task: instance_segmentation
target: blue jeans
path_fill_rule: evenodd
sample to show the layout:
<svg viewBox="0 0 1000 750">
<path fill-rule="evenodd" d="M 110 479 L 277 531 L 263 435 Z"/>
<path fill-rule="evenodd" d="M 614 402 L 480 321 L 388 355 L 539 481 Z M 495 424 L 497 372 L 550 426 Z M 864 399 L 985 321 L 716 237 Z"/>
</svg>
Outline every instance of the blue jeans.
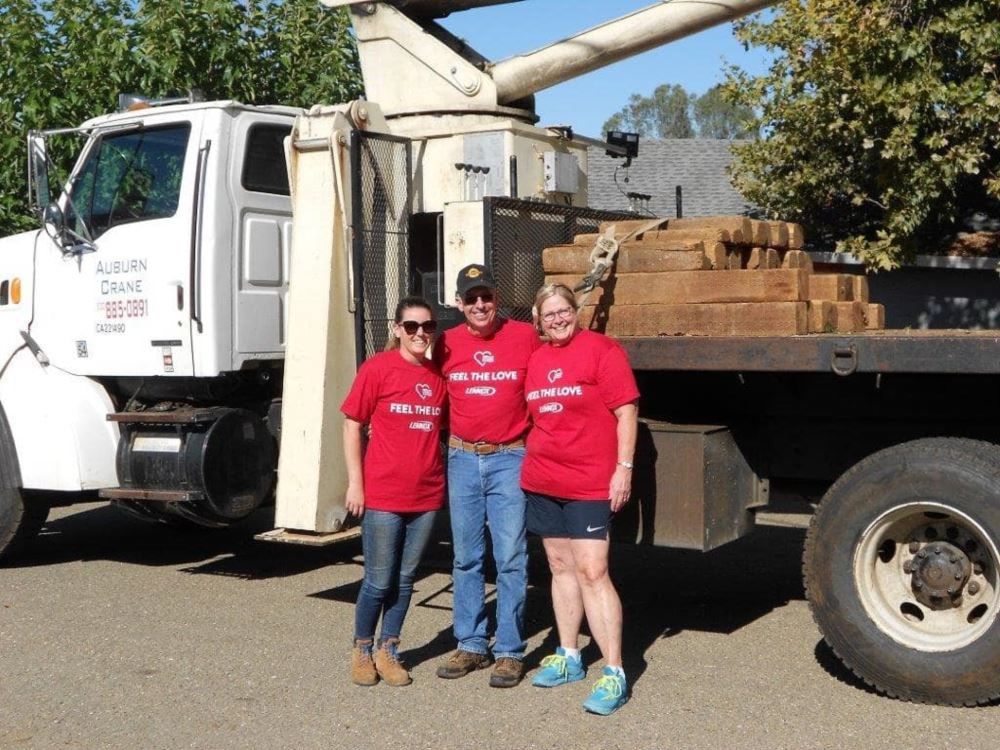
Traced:
<svg viewBox="0 0 1000 750">
<path fill-rule="evenodd" d="M 454 548 L 453 584 L 454 594 L 454 633 L 460 649 L 479 654 L 488 653 L 484 566 L 486 551 L 485 533 L 488 523 L 497 571 L 497 623 L 493 653 L 496 658 L 507 657 L 522 659 L 526 646 L 524 635 L 524 609 L 527 590 L 527 558 L 525 520 L 525 498 L 520 486 L 520 473 L 525 451 L 523 447 L 503 450 L 490 455 L 479 455 L 456 448 L 449 448 L 448 471 L 449 505 Z"/>
<path fill-rule="evenodd" d="M 355 615 L 355 639 L 373 639 L 380 613 L 382 617 L 381 640 L 399 637 L 412 595 L 415 574 L 432 532 L 437 511 L 417 513 L 398 513 L 366 509 L 362 521 L 362 537 L 364 564 L 364 579 L 358 596 Z"/>
</svg>

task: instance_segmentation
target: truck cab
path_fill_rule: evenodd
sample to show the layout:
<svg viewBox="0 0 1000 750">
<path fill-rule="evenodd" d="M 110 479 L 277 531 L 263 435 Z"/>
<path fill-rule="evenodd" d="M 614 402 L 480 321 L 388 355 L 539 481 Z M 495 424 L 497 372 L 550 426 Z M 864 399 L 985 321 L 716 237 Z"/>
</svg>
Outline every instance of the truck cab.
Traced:
<svg viewBox="0 0 1000 750">
<path fill-rule="evenodd" d="M 9 456 L 4 482 L 39 504 L 66 503 L 83 492 L 98 490 L 136 510 L 144 492 L 168 490 L 190 492 L 181 477 L 196 470 L 183 459 L 184 428 L 160 429 L 138 454 L 172 460 L 171 481 L 156 483 L 162 467 L 138 480 L 127 464 L 140 428 L 113 416 L 120 412 L 175 412 L 178 406 L 239 409 L 239 424 L 268 435 L 266 417 L 280 395 L 292 216 L 283 144 L 301 110 L 276 106 L 251 107 L 232 101 L 203 102 L 185 101 L 156 107 L 145 103 L 89 120 L 77 128 L 31 134 L 33 196 L 43 218 L 43 228 L 0 240 L 5 278 L 0 303 L 0 437 Z M 50 193 L 49 139 L 71 135 L 84 138 L 77 158 L 60 194 Z M 22 536 L 12 520 L 0 540 Z M 132 476 L 132 495 L 123 496 L 122 476 Z M 273 462 L 258 468 L 272 485 Z M 194 423 L 208 431 L 219 419 Z M 152 505 L 156 516 L 170 504 Z"/>
</svg>

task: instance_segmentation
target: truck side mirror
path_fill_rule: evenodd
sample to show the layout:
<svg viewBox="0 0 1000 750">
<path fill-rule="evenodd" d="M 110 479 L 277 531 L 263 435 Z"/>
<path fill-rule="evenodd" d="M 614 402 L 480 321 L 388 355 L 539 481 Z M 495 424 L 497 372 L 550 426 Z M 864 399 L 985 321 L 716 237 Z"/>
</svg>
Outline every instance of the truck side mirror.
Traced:
<svg viewBox="0 0 1000 750">
<path fill-rule="evenodd" d="M 28 197 L 30 206 L 48 223 L 48 215 L 52 202 L 49 174 L 49 163 L 47 152 L 45 136 L 37 131 L 30 131 L 27 137 L 28 145 L 28 179 L 29 193 Z"/>
</svg>

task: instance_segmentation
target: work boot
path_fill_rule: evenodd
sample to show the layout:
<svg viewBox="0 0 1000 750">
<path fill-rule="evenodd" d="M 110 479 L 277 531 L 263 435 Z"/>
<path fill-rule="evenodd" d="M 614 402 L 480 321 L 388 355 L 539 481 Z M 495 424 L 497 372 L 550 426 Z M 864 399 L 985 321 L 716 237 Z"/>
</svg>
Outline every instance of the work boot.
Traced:
<svg viewBox="0 0 1000 750">
<path fill-rule="evenodd" d="M 373 639 L 357 639 L 352 650 L 351 671 L 351 678 L 353 683 L 360 686 L 372 686 L 378 683 L 378 676 L 372 653 Z"/>
<path fill-rule="evenodd" d="M 497 660 L 489 681 L 490 687 L 504 688 L 508 688 L 517 686 L 523 677 L 523 666 L 522 661 L 512 657 L 500 657 Z"/>
<path fill-rule="evenodd" d="M 493 662 L 488 654 L 479 654 L 472 652 L 458 649 L 443 664 L 439 666 L 436 673 L 439 678 L 454 679 L 462 677 L 473 671 L 486 668 Z"/>
<path fill-rule="evenodd" d="M 398 653 L 399 638 L 390 638 L 383 641 L 375 654 L 374 661 L 378 676 L 389 686 L 403 686 L 408 685 L 413 681 L 408 672 L 401 662 Z"/>
</svg>

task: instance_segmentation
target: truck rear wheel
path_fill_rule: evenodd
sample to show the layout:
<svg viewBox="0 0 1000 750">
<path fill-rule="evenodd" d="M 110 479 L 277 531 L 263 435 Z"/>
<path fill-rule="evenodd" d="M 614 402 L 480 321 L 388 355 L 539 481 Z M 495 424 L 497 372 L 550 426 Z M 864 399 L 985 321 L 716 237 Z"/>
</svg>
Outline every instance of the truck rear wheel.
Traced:
<svg viewBox="0 0 1000 750">
<path fill-rule="evenodd" d="M 850 469 L 826 492 L 807 534 L 803 561 L 806 592 L 813 616 L 830 647 L 854 673 L 881 692 L 904 700 L 951 705 L 977 705 L 1000 696 L 1000 446 L 964 439 L 936 438 L 902 444 L 873 454 Z"/>
<path fill-rule="evenodd" d="M 42 504 L 25 502 L 21 492 L 18 488 L 0 487 L 0 562 L 6 561 L 22 547 L 24 543 L 37 535 L 44 525 L 49 513 L 49 506 Z"/>
</svg>

